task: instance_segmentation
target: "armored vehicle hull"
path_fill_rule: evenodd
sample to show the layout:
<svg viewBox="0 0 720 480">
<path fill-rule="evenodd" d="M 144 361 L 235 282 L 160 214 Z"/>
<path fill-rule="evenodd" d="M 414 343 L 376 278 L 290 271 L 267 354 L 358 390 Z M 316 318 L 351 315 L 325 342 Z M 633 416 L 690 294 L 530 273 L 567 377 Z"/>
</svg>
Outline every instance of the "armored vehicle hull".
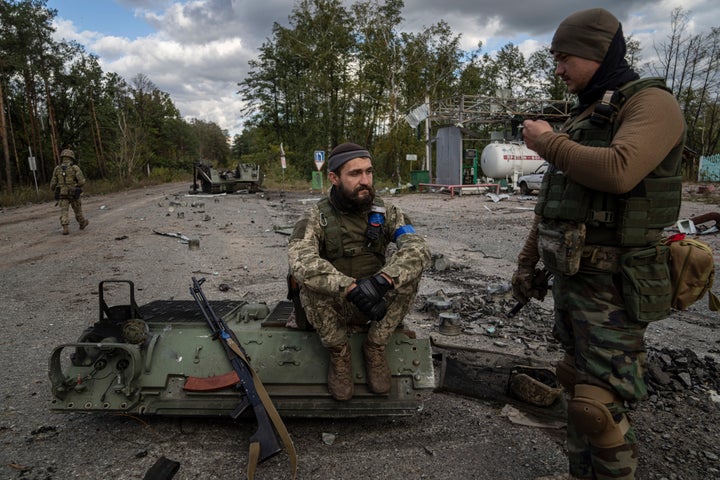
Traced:
<svg viewBox="0 0 720 480">
<path fill-rule="evenodd" d="M 218 170 L 207 164 L 196 161 L 193 165 L 193 183 L 190 193 L 195 195 L 201 191 L 206 194 L 233 193 L 243 190 L 253 193 L 259 191 L 265 178 L 258 164 L 239 163 L 234 170 Z"/>
<path fill-rule="evenodd" d="M 204 416 L 231 415 L 245 395 L 219 340 L 214 339 L 196 303 L 192 301 L 157 301 L 138 307 L 134 299 L 134 287 L 131 281 L 112 281 L 128 285 L 130 292 L 130 303 L 111 307 L 106 304 L 103 293 L 106 282 L 99 283 L 100 319 L 80 336 L 77 342 L 57 346 L 50 356 L 49 371 L 52 387 L 51 410 L 59 412 L 119 412 L 143 415 Z M 326 382 L 328 355 L 315 332 L 293 327 L 294 308 L 291 302 L 281 302 L 271 309 L 264 303 L 251 303 L 240 301 L 210 301 L 213 309 L 235 334 L 280 415 L 286 417 L 340 417 L 410 415 L 421 409 L 423 401 L 435 387 L 434 373 L 429 339 L 417 339 L 411 331 L 399 330 L 394 333 L 387 348 L 388 361 L 392 372 L 392 388 L 388 395 L 376 395 L 367 390 L 361 347 L 365 332 L 352 333 L 353 371 L 356 384 L 354 397 L 348 402 L 338 402 L 329 395 Z"/>
</svg>

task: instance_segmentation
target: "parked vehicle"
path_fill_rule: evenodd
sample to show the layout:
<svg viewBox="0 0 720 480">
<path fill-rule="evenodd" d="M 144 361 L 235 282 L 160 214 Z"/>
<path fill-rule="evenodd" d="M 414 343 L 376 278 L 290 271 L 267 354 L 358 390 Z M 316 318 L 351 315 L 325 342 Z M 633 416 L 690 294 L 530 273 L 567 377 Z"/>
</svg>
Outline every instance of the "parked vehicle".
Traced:
<svg viewBox="0 0 720 480">
<path fill-rule="evenodd" d="M 517 181 L 517 185 L 522 195 L 529 195 L 532 191 L 539 190 L 543 177 L 548 167 L 548 163 L 543 163 L 531 174 L 520 176 Z"/>
<path fill-rule="evenodd" d="M 238 163 L 234 170 L 219 170 L 206 163 L 200 162 L 193 162 L 193 183 L 191 187 L 190 194 L 197 194 L 201 191 L 206 194 L 233 193 L 243 190 L 247 190 L 250 193 L 258 192 L 261 188 L 264 176 L 258 164 Z"/>
</svg>

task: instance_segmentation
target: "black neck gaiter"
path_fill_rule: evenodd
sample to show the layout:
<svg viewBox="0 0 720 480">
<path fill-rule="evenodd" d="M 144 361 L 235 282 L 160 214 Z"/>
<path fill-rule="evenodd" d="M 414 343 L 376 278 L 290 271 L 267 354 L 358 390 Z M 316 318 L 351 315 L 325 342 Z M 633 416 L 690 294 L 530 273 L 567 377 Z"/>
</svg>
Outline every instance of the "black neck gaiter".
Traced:
<svg viewBox="0 0 720 480">
<path fill-rule="evenodd" d="M 630 67 L 625 59 L 626 47 L 624 36 L 621 27 L 619 27 L 609 46 L 608 50 L 602 63 L 591 79 L 588 85 L 584 91 L 578 94 L 579 105 L 578 110 L 583 111 L 590 105 L 601 98 L 606 90 L 614 90 L 628 82 L 639 79 L 639 75 L 633 70 Z"/>
</svg>

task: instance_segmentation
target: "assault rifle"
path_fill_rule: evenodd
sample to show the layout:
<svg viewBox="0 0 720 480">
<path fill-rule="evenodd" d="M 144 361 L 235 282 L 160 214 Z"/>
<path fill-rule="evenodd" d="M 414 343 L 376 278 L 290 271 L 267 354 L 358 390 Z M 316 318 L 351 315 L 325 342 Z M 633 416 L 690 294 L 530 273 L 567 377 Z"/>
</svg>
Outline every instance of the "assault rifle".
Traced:
<svg viewBox="0 0 720 480">
<path fill-rule="evenodd" d="M 205 279 L 198 280 L 192 276 L 193 284 L 189 291 L 197 303 L 211 330 L 213 340 L 220 340 L 233 369 L 239 379 L 237 386 L 244 392 L 242 399 L 230 416 L 236 420 L 248 407 L 252 407 L 259 428 L 250 438 L 250 444 L 248 474 L 248 479 L 253 480 L 256 464 L 282 451 L 277 436 L 281 437 L 290 458 L 293 478 L 295 478 L 297 462 L 295 449 L 286 428 L 262 383 L 250 364 L 249 358 L 232 331 L 221 318 L 217 316 L 202 290 L 201 286 Z"/>
<path fill-rule="evenodd" d="M 538 300 L 543 301 L 548 290 L 552 288 L 550 282 L 553 275 L 546 267 L 540 270 L 537 270 L 532 282 L 534 289 L 536 289 L 538 293 Z M 507 317 L 510 318 L 514 317 L 527 303 L 518 301 L 512 309 L 507 313 Z"/>
</svg>

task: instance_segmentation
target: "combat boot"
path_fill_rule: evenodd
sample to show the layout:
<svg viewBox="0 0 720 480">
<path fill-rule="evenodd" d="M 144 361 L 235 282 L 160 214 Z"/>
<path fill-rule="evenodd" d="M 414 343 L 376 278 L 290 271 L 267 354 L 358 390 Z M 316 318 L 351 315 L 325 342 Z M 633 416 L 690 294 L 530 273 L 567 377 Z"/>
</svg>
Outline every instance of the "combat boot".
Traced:
<svg viewBox="0 0 720 480">
<path fill-rule="evenodd" d="M 88 226 L 89 222 L 87 219 L 83 219 L 83 220 L 79 225 L 80 230 L 82 230 L 86 228 Z"/>
<path fill-rule="evenodd" d="M 354 387 L 352 373 L 352 360 L 349 342 L 339 346 L 329 348 L 330 357 L 330 361 L 328 373 L 328 388 L 331 394 L 336 400 L 343 401 L 350 400 L 353 395 L 353 391 Z"/>
<path fill-rule="evenodd" d="M 365 360 L 365 364 L 369 388 L 373 393 L 380 394 L 384 394 L 389 392 L 391 388 L 391 375 L 385 352 L 385 345 L 379 345 L 366 340 L 363 345 L 363 352 Z"/>
<path fill-rule="evenodd" d="M 68 235 L 69 233 L 69 229 L 68 225 L 62 225 L 62 234 L 64 235 Z"/>
</svg>

